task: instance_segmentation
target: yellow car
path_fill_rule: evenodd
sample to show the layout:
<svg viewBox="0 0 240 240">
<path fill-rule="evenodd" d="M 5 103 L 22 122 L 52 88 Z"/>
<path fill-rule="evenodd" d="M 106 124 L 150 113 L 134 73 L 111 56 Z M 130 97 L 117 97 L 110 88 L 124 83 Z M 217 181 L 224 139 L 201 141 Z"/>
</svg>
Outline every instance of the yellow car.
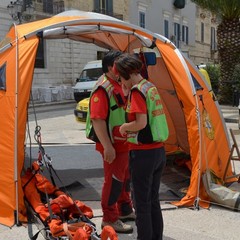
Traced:
<svg viewBox="0 0 240 240">
<path fill-rule="evenodd" d="M 74 109 L 74 114 L 77 121 L 84 121 L 85 123 L 86 119 L 89 106 L 89 98 L 86 98 L 78 102 L 75 111 Z"/>
</svg>

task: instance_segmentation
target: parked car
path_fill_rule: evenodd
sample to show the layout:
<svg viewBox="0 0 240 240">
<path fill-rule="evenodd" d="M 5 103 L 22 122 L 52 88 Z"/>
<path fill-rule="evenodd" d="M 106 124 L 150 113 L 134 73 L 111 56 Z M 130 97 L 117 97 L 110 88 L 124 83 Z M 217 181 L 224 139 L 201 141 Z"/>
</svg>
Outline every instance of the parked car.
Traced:
<svg viewBox="0 0 240 240">
<path fill-rule="evenodd" d="M 82 122 L 86 121 L 87 114 L 89 106 L 89 98 L 86 98 L 78 102 L 75 111 L 74 109 L 74 114 L 77 121 L 81 121 Z"/>
<path fill-rule="evenodd" d="M 79 78 L 76 79 L 76 83 L 74 87 L 73 86 L 74 98 L 77 103 L 78 102 L 83 99 L 89 97 L 92 89 L 100 76 L 103 74 L 102 69 L 102 62 L 101 60 L 97 60 L 95 61 L 91 61 L 86 64 L 83 69 L 79 77 Z"/>
</svg>

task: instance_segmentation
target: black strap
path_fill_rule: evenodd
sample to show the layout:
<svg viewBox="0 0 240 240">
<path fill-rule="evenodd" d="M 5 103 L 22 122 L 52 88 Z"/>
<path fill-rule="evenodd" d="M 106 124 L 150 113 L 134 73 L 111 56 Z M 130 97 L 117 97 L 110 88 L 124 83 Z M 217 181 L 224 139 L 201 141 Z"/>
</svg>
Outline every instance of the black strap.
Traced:
<svg viewBox="0 0 240 240">
<path fill-rule="evenodd" d="M 113 111 L 119 108 L 118 107 L 115 103 L 115 105 L 111 106 L 111 110 Z"/>
<path fill-rule="evenodd" d="M 49 170 L 50 177 L 52 182 L 54 186 L 55 188 L 56 186 L 56 184 L 52 174 L 52 168 L 53 170 L 52 165 L 50 165 Z"/>
<path fill-rule="evenodd" d="M 122 98 L 121 94 L 119 93 L 115 93 L 117 94 L 113 94 L 116 96 L 117 102 L 119 106 L 124 106 L 124 104 L 125 104 L 123 99 Z"/>
<path fill-rule="evenodd" d="M 31 177 L 25 184 L 22 188 L 25 189 L 25 188 L 31 181 L 35 176 L 38 171 L 35 171 L 33 175 Z"/>
<path fill-rule="evenodd" d="M 46 198 L 48 209 L 50 216 L 51 221 L 53 219 L 53 215 L 52 208 L 51 208 L 49 196 L 46 190 L 45 188 L 45 191 Z"/>
</svg>

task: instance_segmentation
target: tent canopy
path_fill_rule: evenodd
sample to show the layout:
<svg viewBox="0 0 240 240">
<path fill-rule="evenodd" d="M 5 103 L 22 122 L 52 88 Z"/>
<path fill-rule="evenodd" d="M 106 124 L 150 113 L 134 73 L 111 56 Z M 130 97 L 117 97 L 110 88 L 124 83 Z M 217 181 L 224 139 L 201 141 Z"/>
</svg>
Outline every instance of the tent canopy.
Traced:
<svg viewBox="0 0 240 240">
<path fill-rule="evenodd" d="M 157 86 L 163 101 L 169 127 L 169 137 L 165 144 L 168 153 L 183 152 L 190 155 L 191 161 L 191 181 L 186 195 L 176 205 L 191 206 L 196 203 L 206 207 L 205 201 L 207 197 L 201 178 L 202 174 L 207 168 L 211 168 L 222 179 L 227 162 L 229 151 L 229 140 L 224 121 L 218 104 L 210 88 L 197 69 L 169 40 L 162 36 L 139 27 L 108 16 L 90 12 L 86 12 L 71 10 L 50 18 L 20 25 L 13 25 L 0 45 L 0 87 L 5 84 L 4 88 L 0 88 L 0 152 L 1 166 L 0 182 L 1 187 L 0 198 L 0 223 L 10 226 L 25 218 L 25 210 L 20 177 L 24 162 L 24 148 L 27 114 L 27 109 L 33 78 L 35 59 L 40 38 L 49 39 L 62 39 L 66 38 L 76 41 L 94 44 L 107 49 L 117 49 L 125 52 L 152 51 L 156 53 L 157 58 L 156 65 L 148 67 L 149 80 Z M 232 173 L 230 168 L 228 174 Z"/>
</svg>

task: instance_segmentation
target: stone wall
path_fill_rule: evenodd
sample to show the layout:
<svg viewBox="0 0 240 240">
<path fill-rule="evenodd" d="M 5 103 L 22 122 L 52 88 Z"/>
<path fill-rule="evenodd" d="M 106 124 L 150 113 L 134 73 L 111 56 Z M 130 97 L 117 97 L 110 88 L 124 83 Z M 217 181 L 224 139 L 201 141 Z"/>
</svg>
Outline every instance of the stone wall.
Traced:
<svg viewBox="0 0 240 240">
<path fill-rule="evenodd" d="M 40 98 L 41 98 L 41 94 L 46 91 L 41 89 L 48 89 L 47 92 L 54 89 L 60 93 L 57 99 L 64 99 L 65 95 L 66 99 L 73 99 L 73 92 L 72 88 L 75 84 L 76 79 L 80 74 L 85 64 L 90 61 L 97 59 L 97 51 L 107 51 L 95 46 L 96 45 L 72 41 L 67 39 L 62 40 L 45 40 L 45 56 L 46 66 L 44 69 L 36 68 L 34 69 L 33 85 L 35 89 L 40 89 L 38 94 L 34 94 Z M 34 99 L 36 100 L 40 100 L 44 99 L 44 97 L 41 99 Z M 46 98 L 49 99 L 49 97 Z"/>
</svg>

